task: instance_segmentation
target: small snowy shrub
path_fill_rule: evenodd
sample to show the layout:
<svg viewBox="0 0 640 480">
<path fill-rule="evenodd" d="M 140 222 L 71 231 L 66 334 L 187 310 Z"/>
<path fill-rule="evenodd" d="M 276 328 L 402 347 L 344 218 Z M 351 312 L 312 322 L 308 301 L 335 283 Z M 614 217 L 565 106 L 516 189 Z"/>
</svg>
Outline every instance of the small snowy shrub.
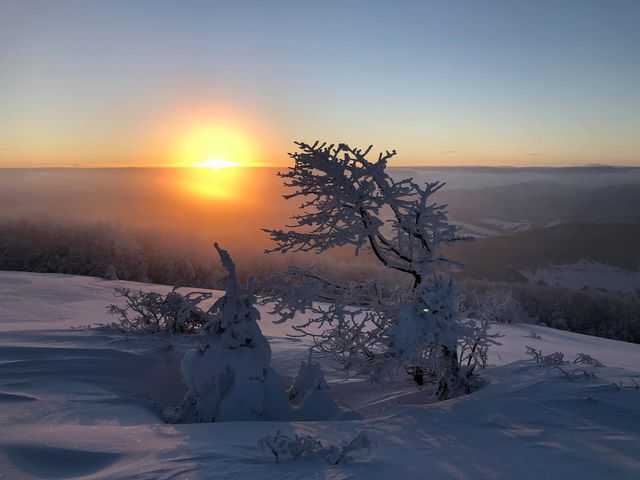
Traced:
<svg viewBox="0 0 640 480">
<path fill-rule="evenodd" d="M 304 421 L 307 420 L 329 420 L 335 418 L 341 414 L 341 411 L 329 394 L 329 387 L 324 377 L 324 373 L 319 363 L 308 363 L 302 362 L 298 372 L 294 378 L 288 392 L 289 400 L 295 411 L 295 419 Z"/>
<path fill-rule="evenodd" d="M 542 351 L 529 346 L 525 346 L 526 348 L 526 354 L 532 357 L 532 359 L 536 361 L 536 363 L 540 363 L 540 361 L 542 357 Z"/>
<path fill-rule="evenodd" d="M 545 354 L 542 358 L 541 363 L 549 365 L 559 365 L 563 363 L 564 363 L 564 353 L 560 352 L 554 352 L 554 353 L 546 355 Z"/>
<path fill-rule="evenodd" d="M 587 380 L 593 377 L 594 373 L 581 368 L 575 368 L 570 370 L 566 367 L 569 363 L 564 360 L 564 353 L 560 352 L 554 352 L 553 354 L 543 355 L 542 350 L 538 350 L 526 345 L 527 354 L 533 358 L 538 364 L 545 365 L 550 367 L 547 373 L 557 370 L 566 378 L 571 381 Z M 595 360 L 588 355 L 582 354 L 578 354 L 573 363 L 585 363 L 596 366 L 590 362 Z"/>
<path fill-rule="evenodd" d="M 563 369 L 560 365 L 552 365 L 548 372 L 550 372 L 553 370 L 557 370 L 561 373 L 568 379 L 572 381 L 577 380 L 587 380 L 593 377 L 594 373 L 580 368 L 576 368 L 572 370 L 568 370 Z"/>
<path fill-rule="evenodd" d="M 586 354 L 582 353 L 578 353 L 576 357 L 572 363 L 577 364 L 584 364 L 596 367 L 605 367 L 605 365 L 596 359 Z"/>
<path fill-rule="evenodd" d="M 168 294 L 164 295 L 153 292 L 134 291 L 126 288 L 117 288 L 114 293 L 115 297 L 124 299 L 126 306 L 124 307 L 114 304 L 107 306 L 108 314 L 118 316 L 118 321 L 109 325 L 127 333 L 137 332 L 146 333 L 181 333 L 198 331 L 208 320 L 208 314 L 198 306 L 201 302 L 211 297 L 211 293 L 201 292 L 190 292 L 183 295 L 174 287 Z"/>
<path fill-rule="evenodd" d="M 324 390 L 329 388 L 324 378 L 324 374 L 319 363 L 308 363 L 302 362 L 297 374 L 294 378 L 288 392 L 289 399 L 292 404 L 297 405 L 301 404 L 304 400 L 308 393 L 318 390 Z"/>
<path fill-rule="evenodd" d="M 271 451 L 277 463 L 282 456 L 288 456 L 295 458 L 308 456 L 322 449 L 322 444 L 318 439 L 307 435 L 300 436 L 296 434 L 292 437 L 283 434 L 278 429 L 274 436 L 268 435 L 258 440 L 258 445 L 264 450 Z"/>
<path fill-rule="evenodd" d="M 274 456 L 277 463 L 280 458 L 287 456 L 291 457 L 295 459 L 299 458 L 308 457 L 316 453 L 320 455 L 327 463 L 334 465 L 351 461 L 358 455 L 365 451 L 370 454 L 373 446 L 365 431 L 361 431 L 352 439 L 339 446 L 331 445 L 325 448 L 317 437 L 306 435 L 300 436 L 296 434 L 293 437 L 282 434 L 278 429 L 275 435 L 268 435 L 258 440 L 258 444 L 264 451 L 270 451 Z"/>
<path fill-rule="evenodd" d="M 564 363 L 564 353 L 560 352 L 555 352 L 551 354 L 545 355 L 542 352 L 542 350 L 537 350 L 529 346 L 525 346 L 526 348 L 526 354 L 530 356 L 538 363 L 549 365 L 559 365 Z"/>
<path fill-rule="evenodd" d="M 542 337 L 536 333 L 532 328 L 526 336 L 528 338 L 537 339 L 541 339 Z"/>
<path fill-rule="evenodd" d="M 359 454 L 363 451 L 367 451 L 370 455 L 373 446 L 366 433 L 366 431 L 360 431 L 352 440 L 340 446 L 330 446 L 320 452 L 326 462 L 335 465 L 342 463 L 346 463 L 353 460 L 355 456 Z"/>
<path fill-rule="evenodd" d="M 185 354 L 181 368 L 183 380 L 187 388 L 186 396 L 178 407 L 165 409 L 164 415 L 167 421 L 174 423 L 184 423 L 245 420 L 287 419 L 290 415 L 290 408 L 280 378 L 270 366 L 271 350 L 257 323 L 261 316 L 255 306 L 256 299 L 251 290 L 252 278 L 245 287 L 238 282 L 234 263 L 228 253 L 215 244 L 223 266 L 228 272 L 225 295 L 216 301 L 208 312 L 211 318 L 201 330 L 198 346 Z"/>
<path fill-rule="evenodd" d="M 459 343 L 459 352 L 460 364 L 469 367 L 486 368 L 488 360 L 488 352 L 491 345 L 501 345 L 497 340 L 505 335 L 498 333 L 489 334 L 489 322 L 487 319 L 481 320 L 467 319 L 466 324 L 473 334 L 462 337 Z"/>
<path fill-rule="evenodd" d="M 574 360 L 570 362 L 564 360 L 564 353 L 560 352 L 555 352 L 552 354 L 544 355 L 542 350 L 537 350 L 529 346 L 526 346 L 526 354 L 530 356 L 538 363 L 555 366 L 561 365 L 566 363 L 587 365 L 595 367 L 605 367 L 605 365 L 596 359 L 587 354 L 579 353 L 575 356 Z"/>
</svg>

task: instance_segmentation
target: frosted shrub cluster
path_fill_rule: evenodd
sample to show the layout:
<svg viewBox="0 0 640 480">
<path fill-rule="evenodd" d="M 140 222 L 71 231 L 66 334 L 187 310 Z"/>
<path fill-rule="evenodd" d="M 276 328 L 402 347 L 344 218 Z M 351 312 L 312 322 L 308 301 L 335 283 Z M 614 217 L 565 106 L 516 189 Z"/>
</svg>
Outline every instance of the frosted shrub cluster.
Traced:
<svg viewBox="0 0 640 480">
<path fill-rule="evenodd" d="M 286 457 L 297 458 L 308 457 L 314 454 L 318 454 L 328 463 L 334 465 L 345 463 L 353 460 L 355 456 L 360 454 L 365 451 L 370 453 L 373 446 L 365 431 L 360 431 L 353 439 L 340 445 L 331 445 L 324 447 L 322 443 L 318 438 L 307 435 L 301 435 L 295 434 L 291 436 L 286 435 L 277 430 L 275 435 L 268 435 L 258 440 L 258 444 L 264 451 L 269 451 L 274 455 L 276 462 L 281 458 Z"/>
<path fill-rule="evenodd" d="M 483 321 L 508 324 L 524 322 L 528 321 L 528 316 L 521 303 L 510 288 L 499 286 L 501 287 L 488 288 L 480 290 L 470 290 L 465 293 L 465 300 L 470 313 L 473 317 Z"/>
<path fill-rule="evenodd" d="M 493 321 L 509 323 L 518 322 L 541 324 L 553 328 L 584 334 L 636 343 L 640 343 L 640 292 L 633 292 L 622 294 L 591 289 L 575 290 L 555 286 L 521 283 L 511 283 L 471 280 L 467 279 L 460 282 L 470 316 L 481 318 L 488 316 Z"/>
<path fill-rule="evenodd" d="M 288 456 L 294 458 L 309 456 L 322 449 L 322 444 L 317 438 L 307 435 L 300 436 L 296 434 L 292 437 L 282 434 L 278 429 L 275 434 L 266 436 L 258 440 L 258 444 L 264 451 L 268 450 L 274 455 L 276 462 L 282 457 Z"/>
<path fill-rule="evenodd" d="M 553 352 L 555 353 L 545 355 L 542 351 L 526 345 L 526 354 L 530 356 L 538 363 L 546 365 L 561 365 L 566 363 L 587 365 L 595 367 L 605 367 L 605 365 L 596 359 L 587 354 L 582 353 L 578 353 L 572 361 L 565 361 L 563 352 Z"/>
<path fill-rule="evenodd" d="M 565 361 L 563 352 L 555 352 L 547 355 L 543 354 L 542 350 L 538 350 L 526 345 L 526 353 L 539 364 L 549 367 L 548 373 L 558 370 L 566 379 L 573 381 L 582 381 L 590 379 L 595 376 L 595 372 L 578 366 L 579 365 L 585 365 L 593 367 L 605 367 L 604 364 L 587 354 L 582 353 L 578 353 L 572 361 Z"/>
<path fill-rule="evenodd" d="M 212 294 L 205 292 L 190 292 L 182 295 L 175 286 L 168 294 L 164 295 L 153 292 L 136 291 L 125 288 L 117 288 L 114 293 L 116 297 L 124 300 L 125 307 L 115 304 L 107 306 L 108 313 L 117 317 L 117 321 L 109 325 L 126 333 L 179 333 L 196 332 L 207 323 L 209 315 L 199 307 L 200 303 L 210 298 Z"/>
</svg>

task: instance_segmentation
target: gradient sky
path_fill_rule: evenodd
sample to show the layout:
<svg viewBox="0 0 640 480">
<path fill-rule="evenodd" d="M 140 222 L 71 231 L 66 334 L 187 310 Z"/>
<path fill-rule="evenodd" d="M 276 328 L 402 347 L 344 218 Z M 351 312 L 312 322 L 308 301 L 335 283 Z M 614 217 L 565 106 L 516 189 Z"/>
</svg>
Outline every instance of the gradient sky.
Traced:
<svg viewBox="0 0 640 480">
<path fill-rule="evenodd" d="M 247 145 L 231 155 L 247 157 L 232 159 L 265 164 L 284 164 L 293 140 L 324 140 L 398 149 L 397 164 L 551 165 L 602 164 L 640 165 L 640 1 L 417 1 L 282 1 L 0 0 L 0 166 L 36 166 L 183 165 L 190 137 L 207 130 Z"/>
</svg>

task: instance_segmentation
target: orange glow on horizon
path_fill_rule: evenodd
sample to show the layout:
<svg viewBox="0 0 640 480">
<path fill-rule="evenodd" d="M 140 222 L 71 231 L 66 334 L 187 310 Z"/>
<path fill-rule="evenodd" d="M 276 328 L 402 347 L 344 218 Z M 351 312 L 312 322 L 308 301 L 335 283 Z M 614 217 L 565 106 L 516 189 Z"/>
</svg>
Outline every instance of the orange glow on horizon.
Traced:
<svg viewBox="0 0 640 480">
<path fill-rule="evenodd" d="M 241 199 L 240 190 L 241 185 L 245 185 L 251 175 L 250 170 L 236 167 L 225 167 L 221 168 L 201 168 L 185 169 L 181 180 L 182 188 L 186 191 L 206 199 L 221 200 L 236 200 Z"/>
<path fill-rule="evenodd" d="M 194 163 L 193 167 L 198 168 L 210 168 L 217 169 L 235 167 L 241 166 L 238 163 L 219 158 L 212 158 L 195 164 Z"/>
</svg>

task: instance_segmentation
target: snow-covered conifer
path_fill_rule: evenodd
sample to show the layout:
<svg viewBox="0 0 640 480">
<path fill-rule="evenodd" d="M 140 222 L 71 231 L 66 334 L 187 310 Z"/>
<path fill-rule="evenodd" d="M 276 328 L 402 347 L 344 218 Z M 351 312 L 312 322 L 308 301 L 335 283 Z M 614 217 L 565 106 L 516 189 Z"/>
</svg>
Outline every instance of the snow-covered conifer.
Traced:
<svg viewBox="0 0 640 480">
<path fill-rule="evenodd" d="M 213 317 L 201 331 L 198 346 L 187 353 L 182 362 L 182 376 L 187 388 L 186 394 L 180 406 L 165 410 L 165 416 L 169 422 L 206 422 L 238 420 L 287 419 L 290 413 L 287 395 L 278 376 L 270 366 L 271 350 L 268 342 L 261 332 L 257 322 L 261 317 L 255 306 L 256 299 L 251 291 L 252 279 L 244 286 L 237 281 L 235 266 L 229 254 L 215 244 L 222 264 L 227 271 L 225 294 L 215 302 L 208 313 Z"/>
</svg>

